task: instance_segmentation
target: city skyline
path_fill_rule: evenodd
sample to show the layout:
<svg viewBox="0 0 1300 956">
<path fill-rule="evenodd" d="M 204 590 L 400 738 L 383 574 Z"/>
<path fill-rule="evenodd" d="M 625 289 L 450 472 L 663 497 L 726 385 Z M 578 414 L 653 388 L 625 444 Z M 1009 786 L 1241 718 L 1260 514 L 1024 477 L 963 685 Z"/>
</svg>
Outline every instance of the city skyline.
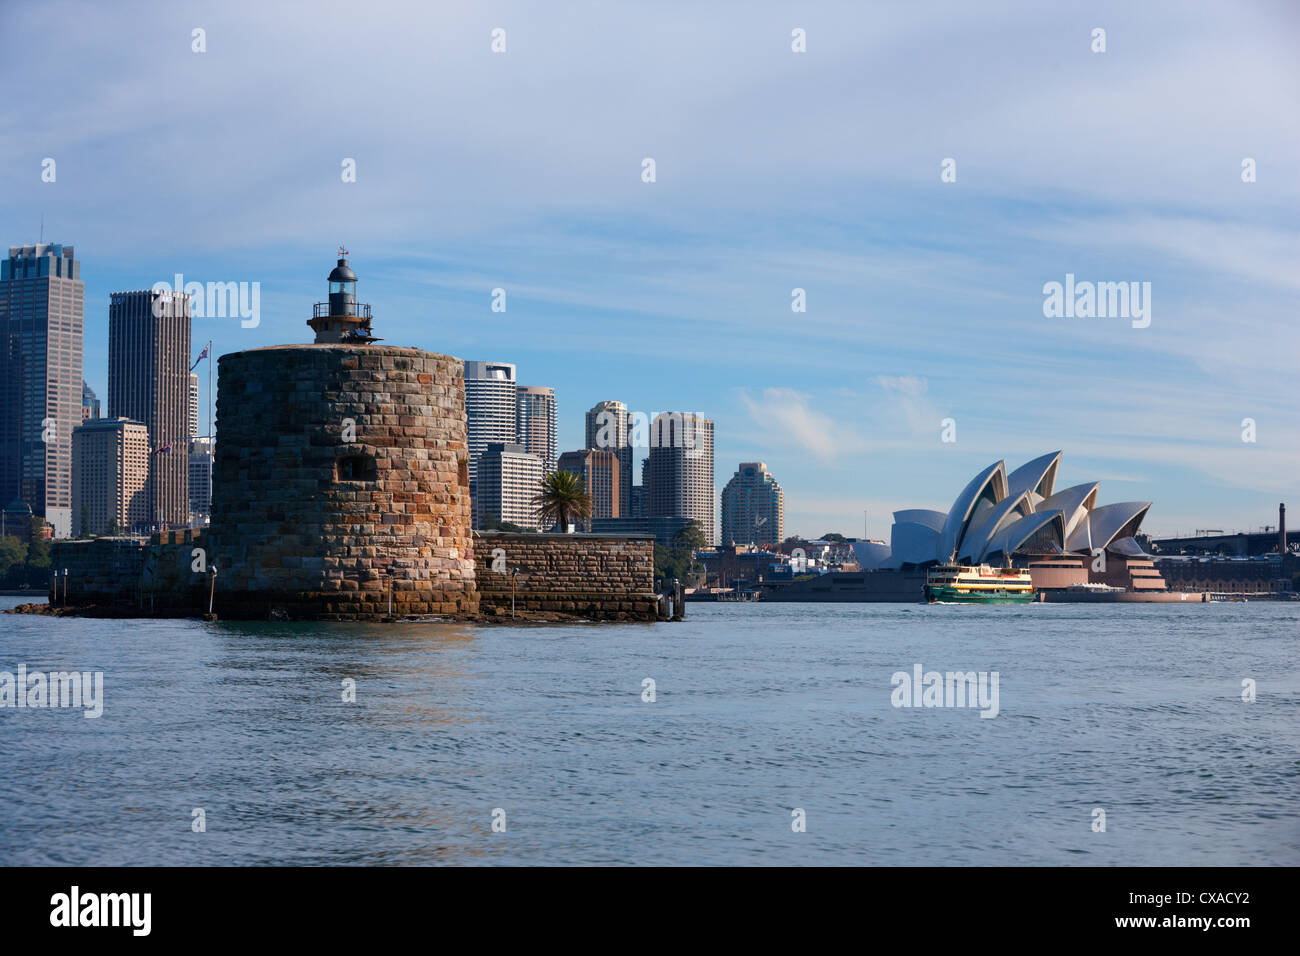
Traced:
<svg viewBox="0 0 1300 956">
<path fill-rule="evenodd" d="M 28 50 L 16 38 L 39 35 L 33 11 L 18 9 L 0 50 L 17 71 L 62 55 L 82 95 L 67 99 L 39 86 L 13 108 L 24 141 L 0 137 L 1 209 L 14 245 L 43 239 L 75 244 L 85 267 L 85 381 L 106 396 L 108 293 L 173 279 L 261 283 L 260 321 L 196 317 L 194 341 L 214 339 L 216 354 L 306 339 L 302 310 L 319 296 L 321 258 L 339 241 L 351 243 L 384 339 L 461 357 L 509 361 L 557 390 L 560 449 L 583 446 L 581 411 L 613 398 L 635 411 L 694 408 L 717 422 L 719 487 L 738 462 L 766 460 L 786 490 L 788 533 L 887 537 L 894 509 L 947 506 L 949 476 L 1058 447 L 1121 499 L 1157 502 L 1144 526 L 1153 534 L 1266 525 L 1300 471 L 1300 445 L 1285 383 L 1294 357 L 1298 189 L 1293 171 L 1300 131 L 1276 71 L 1292 71 L 1278 19 L 1298 16 L 1283 6 L 1210 11 L 1192 23 L 1168 5 L 1099 4 L 1088 18 L 1011 4 L 971 10 L 955 4 L 933 11 L 796 11 L 761 4 L 741 24 L 717 11 L 696 11 L 690 31 L 677 31 L 671 10 L 653 30 L 630 29 L 625 13 L 588 6 L 560 32 L 543 14 L 509 4 L 497 11 L 512 40 L 505 56 L 490 53 L 486 20 L 458 11 L 439 21 L 412 7 L 408 39 L 385 53 L 387 73 L 329 85 L 306 67 L 314 42 L 275 11 L 206 11 L 207 52 L 190 51 L 190 14 L 168 10 L 138 28 L 156 57 L 115 70 L 124 49 L 90 39 L 123 35 L 120 17 L 92 9 Z M 1148 327 L 1119 318 L 1047 318 L 1043 288 L 1068 281 L 1150 283 Z M 463 102 L 433 104 L 430 123 L 381 93 L 394 82 L 465 89 Z M 148 244 L 149 217 L 121 217 L 129 207 L 177 209 L 166 248 Z M 208 119 L 164 131 L 152 160 L 140 162 L 138 138 L 178 110 Z M 341 107 L 355 114 L 347 135 L 303 136 L 305 121 Z M 381 16 L 355 24 L 359 52 L 391 46 L 391 25 Z M 584 71 L 608 71 L 615 47 L 634 88 L 607 95 Z M 261 89 L 256 123 L 220 109 L 234 91 Z M 826 86 L 826 73 L 866 58 L 873 70 L 855 83 Z M 528 78 L 548 97 L 501 101 L 493 91 Z M 560 108 L 576 102 L 618 118 L 590 129 Z M 1170 102 L 1233 103 L 1188 124 Z M 576 42 L 600 54 L 576 67 L 564 53 Z M 1088 35 L 1099 23 L 1108 29 L 1109 49 L 1093 53 Z M 1017 85 L 1023 69 L 1051 79 L 1039 90 Z M 807 29 L 808 53 L 790 52 L 793 26 Z M 1259 67 L 1211 72 L 1203 64 L 1230 61 Z M 266 29 L 255 35 L 234 25 L 250 14 Z M 657 160 L 656 181 L 641 181 L 643 158 Z M 356 182 L 340 180 L 340 162 L 355 159 Z M 907 59 L 923 36 L 934 59 Z M 41 180 L 44 157 L 57 161 L 57 179 Z M 804 289 L 806 312 L 791 312 L 793 289 Z M 942 442 L 943 420 L 953 419 L 956 442 Z M 955 159 L 955 182 L 942 181 L 945 159 Z M 493 312 L 494 289 L 505 290 L 505 312 Z M 1001 42 L 1023 62 L 1008 66 Z M 660 69 L 670 47 L 676 72 Z"/>
</svg>

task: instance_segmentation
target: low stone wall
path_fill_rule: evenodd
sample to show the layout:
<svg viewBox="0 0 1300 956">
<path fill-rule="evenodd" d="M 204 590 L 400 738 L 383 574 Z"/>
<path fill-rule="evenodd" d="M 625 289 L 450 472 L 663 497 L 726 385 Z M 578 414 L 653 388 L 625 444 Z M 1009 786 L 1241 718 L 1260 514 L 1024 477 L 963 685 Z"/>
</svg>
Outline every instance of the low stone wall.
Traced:
<svg viewBox="0 0 1300 956">
<path fill-rule="evenodd" d="M 51 546 L 51 567 L 58 574 L 54 578 L 49 600 L 53 604 L 63 604 L 65 592 L 69 604 L 103 604 L 138 606 L 139 587 L 147 539 L 140 537 L 106 537 L 85 541 L 55 540 Z"/>
<path fill-rule="evenodd" d="M 480 606 L 485 613 L 510 614 L 513 579 L 515 606 L 520 611 L 551 612 L 577 615 L 594 620 L 655 620 L 657 604 L 654 589 L 654 537 L 587 534 L 535 534 L 480 532 L 474 549 Z"/>
<path fill-rule="evenodd" d="M 86 541 L 62 540 L 52 543 L 52 568 L 59 571 L 57 596 L 51 589 L 50 600 L 54 605 L 105 606 L 138 610 L 144 613 L 200 613 L 206 610 L 208 575 L 194 570 L 194 549 L 203 547 L 201 530 L 187 530 L 154 534 L 152 538 L 134 537 L 100 538 Z"/>
</svg>

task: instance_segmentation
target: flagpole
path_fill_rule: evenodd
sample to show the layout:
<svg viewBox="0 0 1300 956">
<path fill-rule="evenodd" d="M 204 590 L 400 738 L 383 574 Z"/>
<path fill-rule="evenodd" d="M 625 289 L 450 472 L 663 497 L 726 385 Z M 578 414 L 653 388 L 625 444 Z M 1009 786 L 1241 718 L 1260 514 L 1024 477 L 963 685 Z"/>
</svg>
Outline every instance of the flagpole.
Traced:
<svg viewBox="0 0 1300 956">
<path fill-rule="evenodd" d="M 209 408 L 208 423 L 209 427 L 208 431 L 209 447 L 211 453 L 214 449 L 214 445 L 212 425 L 213 406 L 214 404 L 213 379 L 212 364 L 213 366 L 212 340 L 209 340 L 207 347 L 208 351 L 209 371 Z"/>
</svg>

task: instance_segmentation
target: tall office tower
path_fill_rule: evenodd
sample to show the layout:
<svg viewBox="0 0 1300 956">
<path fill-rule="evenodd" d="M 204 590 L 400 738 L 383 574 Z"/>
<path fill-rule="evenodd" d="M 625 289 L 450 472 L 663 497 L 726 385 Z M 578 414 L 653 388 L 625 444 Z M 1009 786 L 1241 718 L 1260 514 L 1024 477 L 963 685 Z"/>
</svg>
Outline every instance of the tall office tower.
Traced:
<svg viewBox="0 0 1300 956">
<path fill-rule="evenodd" d="M 585 447 L 613 451 L 618 459 L 620 467 L 620 515 L 629 516 L 632 510 L 631 501 L 633 482 L 633 457 L 628 414 L 625 404 L 619 401 L 610 400 L 600 402 L 586 413 L 586 428 Z"/>
<path fill-rule="evenodd" d="M 111 293 L 109 341 L 109 416 L 129 418 L 145 424 L 152 444 L 149 469 L 148 502 L 150 524 L 163 528 L 183 528 L 189 525 L 188 464 L 190 321 L 190 300 L 184 293 L 145 291 Z"/>
<path fill-rule="evenodd" d="M 616 518 L 621 517 L 619 488 L 620 474 L 619 461 L 612 450 L 585 449 L 580 451 L 565 452 L 558 460 L 558 470 L 573 472 L 581 477 L 591 505 L 590 519 Z M 590 530 L 591 524 L 589 519 L 586 523 L 586 529 Z"/>
<path fill-rule="evenodd" d="M 72 485 L 72 533 L 78 537 L 112 533 L 126 534 L 149 525 L 147 490 L 150 449 L 148 431 L 142 423 L 123 418 L 100 418 L 78 426 L 72 433 L 73 476 Z"/>
<path fill-rule="evenodd" d="M 650 427 L 648 505 L 650 517 L 686 517 L 698 521 L 709 547 L 716 546 L 714 462 L 714 421 L 690 413 L 666 412 L 655 417 Z"/>
<path fill-rule="evenodd" d="M 721 544 L 748 544 L 775 546 L 784 541 L 784 506 L 783 491 L 763 462 L 742 463 L 721 493 Z"/>
<path fill-rule="evenodd" d="M 517 386 L 517 442 L 542 459 L 547 472 L 555 471 L 557 450 L 557 409 L 554 389 L 550 387 Z"/>
<path fill-rule="evenodd" d="M 212 440 L 207 437 L 197 437 L 190 440 L 188 453 L 189 481 L 189 507 L 192 526 L 199 527 L 207 524 L 211 509 L 213 447 Z"/>
<path fill-rule="evenodd" d="M 536 529 L 539 525 L 533 500 L 540 490 L 543 474 L 543 463 L 540 457 L 529 453 L 518 443 L 493 442 L 488 445 L 480 459 L 476 485 L 476 494 L 472 501 L 473 522 L 475 529 L 480 529 L 490 516 L 525 528 Z"/>
<path fill-rule="evenodd" d="M 100 408 L 100 403 L 94 392 L 83 379 L 82 386 L 82 413 L 81 418 L 82 422 L 97 419 L 101 417 Z"/>
<path fill-rule="evenodd" d="M 7 260 L 0 262 L 0 505 L 19 500 L 52 526 L 56 537 L 67 537 L 72 531 L 72 429 L 81 423 L 84 311 L 84 288 L 73 246 L 58 244 L 10 246 Z"/>
<path fill-rule="evenodd" d="M 478 361 L 466 361 L 464 375 L 470 479 L 474 481 L 480 456 L 485 452 L 489 443 L 518 444 L 515 364 Z"/>
<path fill-rule="evenodd" d="M 196 373 L 190 371 L 188 383 L 188 436 L 192 438 L 199 435 L 199 379 Z"/>
</svg>

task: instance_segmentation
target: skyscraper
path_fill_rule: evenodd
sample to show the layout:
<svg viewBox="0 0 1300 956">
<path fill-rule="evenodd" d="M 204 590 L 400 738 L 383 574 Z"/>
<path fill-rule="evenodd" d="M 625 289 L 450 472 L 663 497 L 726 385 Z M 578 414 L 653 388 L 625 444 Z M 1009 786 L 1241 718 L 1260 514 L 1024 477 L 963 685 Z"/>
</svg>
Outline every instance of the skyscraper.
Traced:
<svg viewBox="0 0 1300 956">
<path fill-rule="evenodd" d="M 125 534 L 147 526 L 150 522 L 147 500 L 147 488 L 150 451 L 147 430 L 143 424 L 123 418 L 102 418 L 88 421 L 74 429 L 72 438 L 73 460 L 73 533 L 78 536 L 90 536 L 111 532 Z"/>
<path fill-rule="evenodd" d="M 57 537 L 67 537 L 72 531 L 72 429 L 81 423 L 84 314 L 84 285 L 80 278 L 80 265 L 70 244 L 10 246 L 8 258 L 0 263 L 0 410 L 0 505 L 19 500 L 51 524 Z"/>
<path fill-rule="evenodd" d="M 543 476 L 543 463 L 539 456 L 528 453 L 520 444 L 493 442 L 488 445 L 480 459 L 475 495 L 472 500 L 473 525 L 480 530 L 489 516 L 526 528 L 536 529 L 539 524 L 533 499 L 538 494 Z"/>
<path fill-rule="evenodd" d="M 569 451 L 560 456 L 557 468 L 577 474 L 581 477 L 591 505 L 590 519 L 616 518 L 622 516 L 619 510 L 619 488 L 620 472 L 618 460 L 613 451 L 597 449 L 586 449 L 579 451 Z M 588 520 L 587 531 L 592 526 Z"/>
<path fill-rule="evenodd" d="M 476 477 L 478 461 L 490 443 L 517 444 L 518 440 L 515 364 L 480 361 L 466 361 L 464 374 L 469 460 L 469 474 L 472 483 Z"/>
<path fill-rule="evenodd" d="M 100 418 L 101 416 L 99 400 L 93 391 L 83 379 L 82 386 L 82 420 L 83 422 Z"/>
<path fill-rule="evenodd" d="M 620 516 L 630 515 L 632 510 L 631 503 L 633 480 L 633 456 L 627 408 L 621 401 L 607 400 L 597 404 L 586 413 L 585 448 L 602 449 L 614 452 L 619 463 L 620 473 Z"/>
<path fill-rule="evenodd" d="M 710 547 L 716 546 L 714 460 L 714 422 L 692 413 L 666 412 L 656 416 L 650 427 L 648 513 L 650 517 L 687 517 L 698 522 Z"/>
<path fill-rule="evenodd" d="M 200 527 L 210 517 L 211 509 L 213 446 L 212 440 L 207 437 L 196 437 L 189 442 L 189 505 L 192 523 L 197 523 Z"/>
<path fill-rule="evenodd" d="M 112 293 L 110 300 L 109 359 L 109 416 L 130 418 L 147 426 L 151 445 L 147 502 L 150 523 L 166 528 L 183 528 L 189 526 L 188 457 L 190 390 L 189 364 L 190 348 L 190 304 L 188 296 L 180 293 L 147 290 Z"/>
<path fill-rule="evenodd" d="M 199 433 L 199 379 L 196 373 L 190 371 L 188 381 L 188 437 L 197 437 Z"/>
<path fill-rule="evenodd" d="M 556 467 L 557 443 L 557 409 L 554 389 L 550 387 L 528 386 L 517 386 L 517 442 L 526 448 L 528 452 L 541 458 L 546 472 L 554 471 Z"/>
<path fill-rule="evenodd" d="M 734 544 L 779 545 L 784 539 L 784 506 L 783 491 L 763 462 L 742 463 L 721 493 L 721 543 L 725 545 Z"/>
</svg>

